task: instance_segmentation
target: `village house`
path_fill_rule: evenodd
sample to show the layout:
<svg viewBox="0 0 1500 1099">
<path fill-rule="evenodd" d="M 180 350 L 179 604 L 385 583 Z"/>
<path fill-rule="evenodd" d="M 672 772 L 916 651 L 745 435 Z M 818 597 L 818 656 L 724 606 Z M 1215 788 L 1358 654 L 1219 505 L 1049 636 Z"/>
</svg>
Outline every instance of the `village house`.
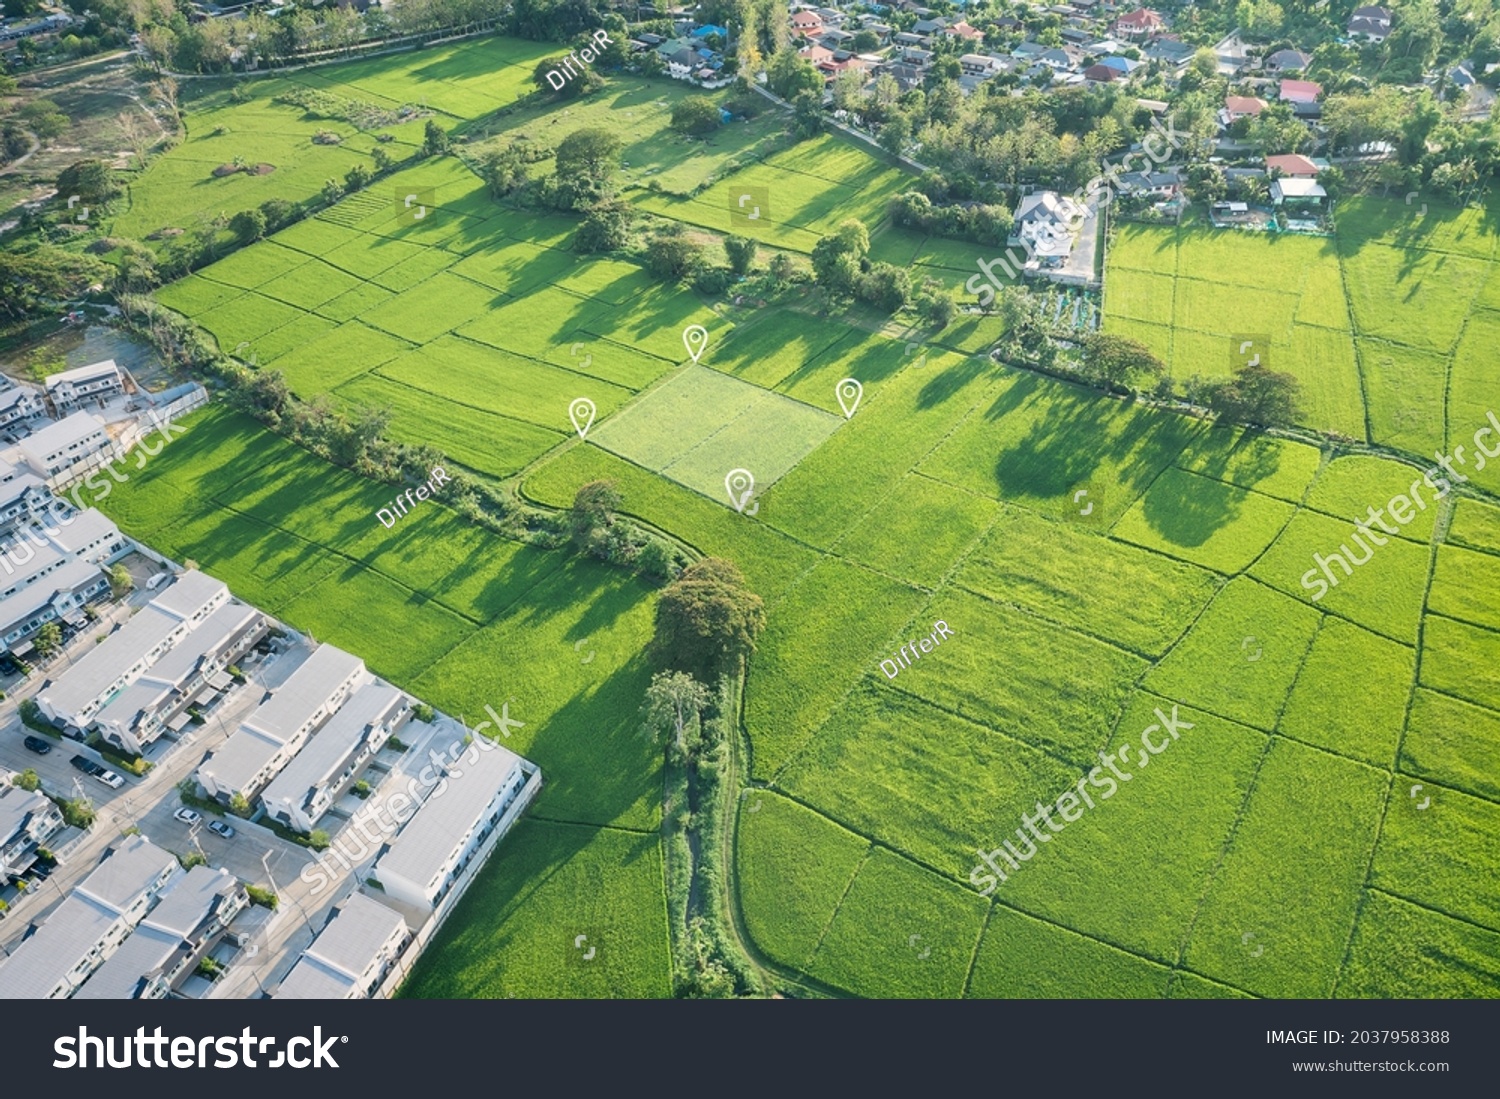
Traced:
<svg viewBox="0 0 1500 1099">
<path fill-rule="evenodd" d="M 1392 12 L 1388 9 L 1378 6 L 1361 6 L 1352 12 L 1347 25 L 1348 34 L 1352 38 L 1362 38 L 1369 42 L 1383 42 L 1389 35 L 1392 28 Z"/>
<path fill-rule="evenodd" d="M 1167 27 L 1166 21 L 1160 13 L 1150 9 L 1142 8 L 1118 17 L 1111 28 L 1113 34 L 1134 39 L 1146 38 L 1163 33 Z"/>
<path fill-rule="evenodd" d="M 1314 179 L 1319 171 L 1318 166 L 1309 158 L 1300 154 L 1269 155 L 1265 160 L 1267 173 L 1274 178 Z"/>
</svg>

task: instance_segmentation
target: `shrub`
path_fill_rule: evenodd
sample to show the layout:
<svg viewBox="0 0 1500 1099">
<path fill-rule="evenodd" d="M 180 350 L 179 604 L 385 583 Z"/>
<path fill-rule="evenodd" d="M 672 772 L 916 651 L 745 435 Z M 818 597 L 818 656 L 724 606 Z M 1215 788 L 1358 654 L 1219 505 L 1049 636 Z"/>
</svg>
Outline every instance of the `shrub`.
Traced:
<svg viewBox="0 0 1500 1099">
<path fill-rule="evenodd" d="M 636 558 L 636 566 L 643 575 L 659 582 L 666 582 L 676 579 L 681 570 L 676 553 L 669 545 L 659 539 L 651 538 L 643 545 Z"/>
<path fill-rule="evenodd" d="M 710 97 L 700 95 L 686 96 L 672 107 L 671 124 L 672 128 L 681 132 L 691 134 L 704 134 L 716 130 L 721 124 L 720 108 Z"/>
<path fill-rule="evenodd" d="M 331 840 L 327 831 L 322 829 L 316 829 L 308 835 L 308 844 L 314 851 L 321 851 L 326 849 L 330 844 Z"/>
<path fill-rule="evenodd" d="M 40 785 L 39 777 L 34 769 L 28 768 L 12 777 L 12 785 L 26 791 L 36 791 Z"/>
<path fill-rule="evenodd" d="M 251 903 L 274 911 L 279 906 L 279 897 L 273 890 L 251 884 L 246 886 L 246 893 Z"/>
<path fill-rule="evenodd" d="M 372 791 L 371 787 L 368 781 L 361 779 L 352 786 L 352 792 L 359 798 L 364 799 L 368 798 Z"/>
<path fill-rule="evenodd" d="M 425 703 L 419 702 L 414 704 L 413 709 L 413 715 L 415 719 L 431 725 L 435 717 L 435 712 L 431 706 Z M 396 738 L 392 738 L 393 743 Z M 405 747 L 403 744 L 403 751 Z"/>
<path fill-rule="evenodd" d="M 701 293 L 712 295 L 722 294 L 732 282 L 734 275 L 728 268 L 720 267 L 704 267 L 694 275 L 694 287 Z"/>
</svg>

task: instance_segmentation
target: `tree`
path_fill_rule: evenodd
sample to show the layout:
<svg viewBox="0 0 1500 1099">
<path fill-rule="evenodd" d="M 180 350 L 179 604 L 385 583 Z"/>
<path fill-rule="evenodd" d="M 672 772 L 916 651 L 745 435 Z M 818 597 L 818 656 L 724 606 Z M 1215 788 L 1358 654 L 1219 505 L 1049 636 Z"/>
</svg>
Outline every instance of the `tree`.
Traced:
<svg viewBox="0 0 1500 1099">
<path fill-rule="evenodd" d="M 262 203 L 258 209 L 264 215 L 266 231 L 274 231 L 289 223 L 297 213 L 297 206 L 289 200 L 278 198 L 274 198 Z"/>
<path fill-rule="evenodd" d="M 821 238 L 814 247 L 811 256 L 815 279 L 819 285 L 835 294 L 853 293 L 861 270 L 861 262 L 869 251 L 869 232 L 860 220 L 851 218 L 841 222 L 834 234 Z"/>
<path fill-rule="evenodd" d="M 833 100 L 835 107 L 841 110 L 852 112 L 860 111 L 864 103 L 864 90 L 867 78 L 863 70 L 852 67 L 840 73 L 833 82 Z"/>
<path fill-rule="evenodd" d="M 767 69 L 767 79 L 771 90 L 783 99 L 792 100 L 801 92 L 808 91 L 821 95 L 824 87 L 823 77 L 812 62 L 790 49 L 783 49 L 774 55 Z"/>
<path fill-rule="evenodd" d="M 65 199 L 77 194 L 84 205 L 94 206 L 101 205 L 117 195 L 120 189 L 114 180 L 112 172 L 106 163 L 97 159 L 86 159 L 74 163 L 62 171 L 57 178 L 57 193 Z"/>
<path fill-rule="evenodd" d="M 134 584 L 129 572 L 122 564 L 117 563 L 108 570 L 108 577 L 112 593 L 117 598 L 133 589 Z"/>
<path fill-rule="evenodd" d="M 1263 364 L 1237 366 L 1233 378 L 1205 383 L 1203 398 L 1208 407 L 1227 419 L 1249 425 L 1264 427 L 1285 426 L 1295 423 L 1299 416 L 1298 401 L 1301 387 L 1298 379 L 1290 374 L 1273 371 Z"/>
<path fill-rule="evenodd" d="M 21 246 L 9 251 L 0 251 L 0 312 L 15 319 L 23 318 L 47 304 L 72 298 L 82 293 L 91 285 L 106 280 L 107 268 L 93 256 L 74 254 L 47 244 L 39 244 L 29 248 Z"/>
<path fill-rule="evenodd" d="M 138 114 L 130 109 L 117 114 L 117 125 L 136 158 L 136 167 L 141 170 L 146 167 L 147 157 L 154 143 L 154 134 L 142 123 Z"/>
<path fill-rule="evenodd" d="M 533 71 L 532 81 L 540 93 L 548 96 L 555 100 L 569 100 L 595 91 L 604 86 L 604 79 L 588 67 L 579 68 L 564 55 L 540 61 Z"/>
<path fill-rule="evenodd" d="M 821 93 L 812 91 L 800 91 L 793 100 L 794 115 L 793 120 L 793 130 L 800 139 L 807 139 L 817 136 L 822 130 L 823 124 L 822 101 Z"/>
<path fill-rule="evenodd" d="M 1142 374 L 1152 379 L 1165 372 L 1165 366 L 1144 344 L 1130 338 L 1094 331 L 1084 342 L 1084 369 L 1089 378 L 1099 384 L 1130 387 Z"/>
<path fill-rule="evenodd" d="M 909 274 L 906 270 L 884 262 L 876 262 L 858 278 L 856 285 L 856 296 L 887 313 L 893 314 L 910 304 L 912 287 Z"/>
<path fill-rule="evenodd" d="M 672 107 L 671 124 L 672 128 L 681 132 L 691 134 L 705 134 L 718 129 L 721 124 L 720 108 L 710 97 L 700 95 L 686 96 Z"/>
<path fill-rule="evenodd" d="M 39 775 L 33 768 L 28 768 L 12 777 L 12 782 L 14 786 L 26 791 L 36 791 L 40 785 Z"/>
<path fill-rule="evenodd" d="M 362 164 L 355 164 L 346 172 L 345 179 L 346 188 L 348 192 L 354 192 L 364 189 L 371 182 L 372 172 L 368 167 Z"/>
<path fill-rule="evenodd" d="M 746 275 L 753 266 L 758 250 L 758 241 L 751 239 L 731 235 L 724 240 L 723 245 L 731 270 L 740 275 Z"/>
<path fill-rule="evenodd" d="M 577 492 L 568 519 L 569 536 L 579 550 L 592 553 L 604 537 L 622 503 L 622 498 L 612 480 L 595 480 L 582 485 Z"/>
<path fill-rule="evenodd" d="M 525 185 L 529 176 L 529 167 L 522 150 L 514 143 L 502 149 L 488 153 L 480 163 L 480 174 L 486 183 L 492 197 L 499 198 L 512 194 Z"/>
<path fill-rule="evenodd" d="M 44 657 L 50 655 L 58 649 L 62 642 L 61 628 L 55 622 L 48 622 L 39 629 L 33 638 L 33 644 L 37 653 Z"/>
<path fill-rule="evenodd" d="M 712 681 L 721 672 L 739 672 L 755 649 L 755 639 L 765 627 L 763 601 L 746 586 L 742 573 L 731 562 L 718 558 L 706 558 L 690 565 L 677 580 L 663 589 L 655 613 L 655 631 L 649 653 L 662 669 L 685 671 L 702 680 Z"/>
<path fill-rule="evenodd" d="M 51 99 L 40 98 L 31 101 L 19 109 L 18 115 L 40 141 L 47 142 L 61 136 L 69 130 L 71 123 L 69 116 Z"/>
<path fill-rule="evenodd" d="M 604 201 L 590 207 L 574 238 L 574 245 L 577 251 L 588 254 L 612 251 L 625 247 L 630 238 L 630 232 L 635 210 L 630 204 L 618 201 Z"/>
<path fill-rule="evenodd" d="M 327 179 L 322 188 L 322 195 L 325 201 L 330 205 L 337 202 L 345 193 L 344 183 L 335 179 Z"/>
<path fill-rule="evenodd" d="M 879 48 L 879 37 L 874 31 L 867 29 L 857 31 L 853 40 L 853 47 L 856 53 L 867 53 Z"/>
<path fill-rule="evenodd" d="M 1205 80 L 1213 79 L 1218 73 L 1218 59 L 1213 49 L 1209 47 L 1203 47 L 1196 51 L 1190 63 L 1190 70 Z"/>
<path fill-rule="evenodd" d="M 697 743 L 702 712 L 708 707 L 713 697 L 711 690 L 688 673 L 680 671 L 659 671 L 653 675 L 641 708 L 642 730 L 654 739 L 664 735 L 671 736 L 673 746 L 682 758 L 687 759 Z"/>
<path fill-rule="evenodd" d="M 925 322 L 937 329 L 945 328 L 957 314 L 958 308 L 951 296 L 938 290 L 926 290 L 918 295 L 916 304 L 919 313 Z"/>
<path fill-rule="evenodd" d="M 247 244 L 263 238 L 268 228 L 266 215 L 261 209 L 257 208 L 239 212 L 230 219 L 229 226 L 241 242 Z"/>
<path fill-rule="evenodd" d="M 662 227 L 654 234 L 647 247 L 646 264 L 649 271 L 657 277 L 675 282 L 695 273 L 703 262 L 703 247 L 687 235 L 685 228 L 680 223 L 672 222 Z"/>
<path fill-rule="evenodd" d="M 558 145 L 555 155 L 557 173 L 565 178 L 574 176 L 602 184 L 618 169 L 623 143 L 615 133 L 605 127 L 585 127 L 571 133 Z"/>
<path fill-rule="evenodd" d="M 424 130 L 424 139 L 422 150 L 423 156 L 436 156 L 445 155 L 451 151 L 451 140 L 447 132 L 433 119 L 429 119 L 426 123 Z"/>
</svg>

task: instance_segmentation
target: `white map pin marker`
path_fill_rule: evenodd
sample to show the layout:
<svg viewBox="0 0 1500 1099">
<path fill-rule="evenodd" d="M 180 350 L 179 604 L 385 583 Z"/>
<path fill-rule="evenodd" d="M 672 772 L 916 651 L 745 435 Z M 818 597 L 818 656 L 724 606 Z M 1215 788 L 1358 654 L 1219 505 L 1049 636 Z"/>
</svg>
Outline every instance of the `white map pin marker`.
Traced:
<svg viewBox="0 0 1500 1099">
<path fill-rule="evenodd" d="M 591 426 L 596 414 L 596 407 L 593 401 L 585 397 L 573 399 L 569 407 L 569 417 L 580 438 L 585 439 L 587 432 Z"/>
<path fill-rule="evenodd" d="M 683 341 L 694 363 L 697 363 L 708 342 L 708 332 L 702 325 L 691 325 L 683 330 Z"/>
<path fill-rule="evenodd" d="M 754 490 L 754 477 L 748 470 L 741 468 L 732 471 L 726 476 L 725 485 L 732 505 L 740 512 L 753 515 L 758 508 L 758 502 L 755 508 L 746 513 L 745 508 Z"/>
<path fill-rule="evenodd" d="M 836 388 L 836 397 L 847 419 L 851 418 L 860 403 L 863 391 L 861 383 L 857 380 L 852 378 L 845 378 L 839 382 Z"/>
</svg>

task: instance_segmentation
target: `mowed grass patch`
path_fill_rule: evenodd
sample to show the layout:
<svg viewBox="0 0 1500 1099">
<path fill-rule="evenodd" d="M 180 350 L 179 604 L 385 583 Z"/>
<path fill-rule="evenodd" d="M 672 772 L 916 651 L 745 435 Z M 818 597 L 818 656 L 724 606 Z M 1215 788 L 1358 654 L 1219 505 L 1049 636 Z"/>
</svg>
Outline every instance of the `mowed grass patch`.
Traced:
<svg viewBox="0 0 1500 1099">
<path fill-rule="evenodd" d="M 774 393 L 764 392 L 747 409 L 660 471 L 665 475 L 714 499 L 727 498 L 726 476 L 735 469 L 747 469 L 755 476 L 755 497 L 766 490 L 842 425 L 843 419 Z"/>
<path fill-rule="evenodd" d="M 1175 468 L 1168 468 L 1111 528 L 1114 536 L 1226 574 L 1238 573 L 1255 560 L 1282 530 L 1294 511 L 1291 504 Z"/>
<path fill-rule="evenodd" d="M 1051 515 L 1077 515 L 1074 493 L 1086 487 L 1095 505 L 1096 523 L 1115 520 L 1205 427 L 1202 423 L 1114 401 L 1084 389 L 1029 374 L 1012 374 L 993 401 L 978 409 L 919 465 L 923 472 L 980 493 L 1026 504 Z"/>
<path fill-rule="evenodd" d="M 1076 798 L 1079 780 L 1094 803 L 1047 842 L 1032 842 L 1037 851 L 997 887 L 996 900 L 1165 964 L 1173 964 L 1250 783 L 1266 738 L 1246 728 L 1184 706 L 1175 709 L 1180 734 L 1174 742 L 1161 727 L 1157 709 L 1172 719 L 1175 704 L 1142 693 L 1135 696 L 1106 747 L 1123 777 L 1116 777 L 1095 758 L 1071 779 Z M 1009 831 L 992 837 L 995 845 L 1008 838 L 1020 855 L 1028 849 L 1016 836 L 1021 820 L 1007 821 Z M 1142 768 L 1136 758 L 1148 753 L 1141 739 L 1149 728 L 1152 745 L 1168 744 Z M 1067 784 L 1036 793 L 1040 801 L 1053 801 L 1070 788 Z M 1031 819 L 1045 832 L 1033 806 Z"/>
<path fill-rule="evenodd" d="M 916 474 L 910 474 L 836 545 L 836 553 L 924 587 L 934 587 L 993 522 L 1000 510 L 995 503 Z"/>
<path fill-rule="evenodd" d="M 1445 444 L 1446 398 L 1450 356 L 1443 352 L 1425 351 L 1379 340 L 1359 339 L 1356 343 L 1360 367 L 1365 379 L 1372 441 L 1423 455 L 1442 452 Z"/>
<path fill-rule="evenodd" d="M 1320 467 L 1322 455 L 1316 447 L 1243 428 L 1225 427 L 1204 434 L 1180 455 L 1176 465 L 1180 468 L 1266 495 L 1295 503 L 1300 502 Z"/>
<path fill-rule="evenodd" d="M 411 344 L 353 321 L 341 325 L 324 335 L 286 353 L 278 359 L 276 368 L 282 372 L 293 391 L 305 399 L 330 390 L 391 360 L 411 349 Z"/>
<path fill-rule="evenodd" d="M 1357 910 L 1389 780 L 1383 772 L 1278 738 L 1269 748 L 1231 845 L 1203 901 L 1184 962 L 1196 971 L 1264 996 L 1307 998 L 1327 997 L 1332 993 Z M 1254 931 L 1256 944 L 1265 947 L 1258 955 L 1246 946 L 1245 933 Z"/>
<path fill-rule="evenodd" d="M 1287 736 L 1384 768 L 1393 766 L 1415 674 L 1416 651 L 1340 619 L 1325 616 L 1297 679 L 1278 728 Z"/>
<path fill-rule="evenodd" d="M 1431 589 L 1428 595 L 1428 609 L 1435 613 L 1491 629 L 1500 629 L 1500 555 L 1473 551 L 1444 544 L 1438 548 Z"/>
<path fill-rule="evenodd" d="M 753 737 L 754 775 L 772 777 L 798 747 L 828 717 L 859 678 L 874 671 L 893 637 L 920 607 L 925 598 L 917 589 L 831 557 L 820 561 L 785 597 L 768 606 L 766 628 L 758 642 L 746 691 L 745 716 Z"/>
<path fill-rule="evenodd" d="M 953 578 L 956 584 L 1002 603 L 1016 603 L 1047 619 L 1099 636 L 1147 656 L 1159 656 L 1190 624 L 1219 588 L 1214 576 L 1202 569 L 1118 542 L 1072 524 L 1047 519 L 1017 507 L 1003 506 L 995 525 Z M 1129 592 L 1128 606 L 1117 601 L 1120 592 Z"/>
<path fill-rule="evenodd" d="M 1345 282 L 1356 328 L 1361 335 L 1382 338 L 1419 349 L 1447 352 L 1455 345 L 1470 308 L 1489 271 L 1489 263 L 1457 256 L 1370 244 L 1351 252 L 1341 244 Z"/>
<path fill-rule="evenodd" d="M 1335 994 L 1341 998 L 1376 999 L 1425 998 L 1492 999 L 1500 995 L 1500 935 L 1376 891 L 1371 891 L 1360 911 L 1343 974 Z"/>
<path fill-rule="evenodd" d="M 891 646 L 931 634 L 934 621 L 943 620 L 952 632 L 929 653 L 922 654 L 892 680 L 879 679 L 882 688 L 911 694 L 1045 750 L 1055 751 L 1077 761 L 1086 760 L 1106 736 L 1146 663 L 1140 658 L 1096 640 L 954 588 L 945 588 L 933 596 L 926 609 Z"/>
<path fill-rule="evenodd" d="M 870 847 L 869 842 L 809 808 L 775 793 L 751 788 L 741 800 L 736 838 L 739 898 L 748 930 L 756 946 L 784 965 L 805 970 L 815 948 Z"/>
<path fill-rule="evenodd" d="M 994 906 L 976 956 L 967 995 L 972 998 L 1037 999 L 1147 999 L 1164 997 L 1171 971 L 1161 965 L 1000 905 Z"/>
<path fill-rule="evenodd" d="M 1500 804 L 1428 783 L 1420 789 L 1422 800 L 1407 796 L 1411 782 L 1398 774 L 1392 803 L 1386 812 L 1369 878 L 1369 885 L 1500 933 L 1500 876 L 1494 872 L 1494 837 L 1500 833 Z"/>
<path fill-rule="evenodd" d="M 1180 642 L 1146 675 L 1145 686 L 1163 696 L 1199 707 L 1259 729 L 1272 731 L 1318 626 L 1319 613 L 1248 579 L 1238 579 L 1228 584 Z"/>
<path fill-rule="evenodd" d="M 1500 709 L 1500 634 L 1430 613 L 1424 621 L 1424 645 L 1421 678 L 1423 684 L 1493 710 Z"/>
<path fill-rule="evenodd" d="M 955 998 L 961 996 L 988 905 L 985 900 L 892 853 L 877 847 L 862 865 L 807 970 L 814 977 L 864 997 Z"/>
<path fill-rule="evenodd" d="M 1385 546 L 1370 546 L 1370 539 L 1351 525 L 1307 510 L 1298 513 L 1277 541 L 1251 569 L 1250 575 L 1286 594 L 1331 613 L 1342 615 L 1373 631 L 1405 644 L 1414 644 L 1427 581 L 1429 550 L 1405 539 L 1387 536 Z"/>
<path fill-rule="evenodd" d="M 1032 811 L 1037 798 L 1050 798 L 1076 780 L 1074 769 L 1022 741 L 950 715 L 925 702 L 867 681 L 854 691 L 776 780 L 779 786 L 841 822 L 967 886 L 974 870 L 987 873 L 977 856 L 1018 824 L 1020 813 Z"/>
<path fill-rule="evenodd" d="M 379 409 L 391 417 L 387 433 L 394 439 L 414 446 L 433 445 L 455 461 L 475 471 L 502 478 L 516 472 L 565 438 L 562 434 L 503 415 L 470 407 L 373 374 L 354 379 L 333 391 L 334 397 L 350 409 Z"/>
<path fill-rule="evenodd" d="M 1480 797 L 1500 801 L 1500 713 L 1423 689 L 1415 691 L 1402 745 L 1400 768 L 1410 774 L 1437 781 Z"/>
<path fill-rule="evenodd" d="M 522 997 L 579 998 L 665 998 L 671 994 L 670 951 L 660 845 L 655 835 L 525 818 L 505 838 L 401 989 L 401 997 L 452 999 Z M 582 933 L 596 952 L 587 962 L 573 941 Z"/>
<path fill-rule="evenodd" d="M 434 653 L 411 685 L 415 694 L 472 723 L 488 719 L 487 706 L 524 724 L 511 728 L 506 746 L 539 764 L 547 781 L 536 802 L 536 813 L 551 818 L 653 831 L 660 823 L 662 746 L 641 733 L 639 708 L 651 676 L 643 654 L 652 632 L 652 592 L 624 571 L 573 556 L 540 580 L 515 605 L 441 659 Z"/>
</svg>

